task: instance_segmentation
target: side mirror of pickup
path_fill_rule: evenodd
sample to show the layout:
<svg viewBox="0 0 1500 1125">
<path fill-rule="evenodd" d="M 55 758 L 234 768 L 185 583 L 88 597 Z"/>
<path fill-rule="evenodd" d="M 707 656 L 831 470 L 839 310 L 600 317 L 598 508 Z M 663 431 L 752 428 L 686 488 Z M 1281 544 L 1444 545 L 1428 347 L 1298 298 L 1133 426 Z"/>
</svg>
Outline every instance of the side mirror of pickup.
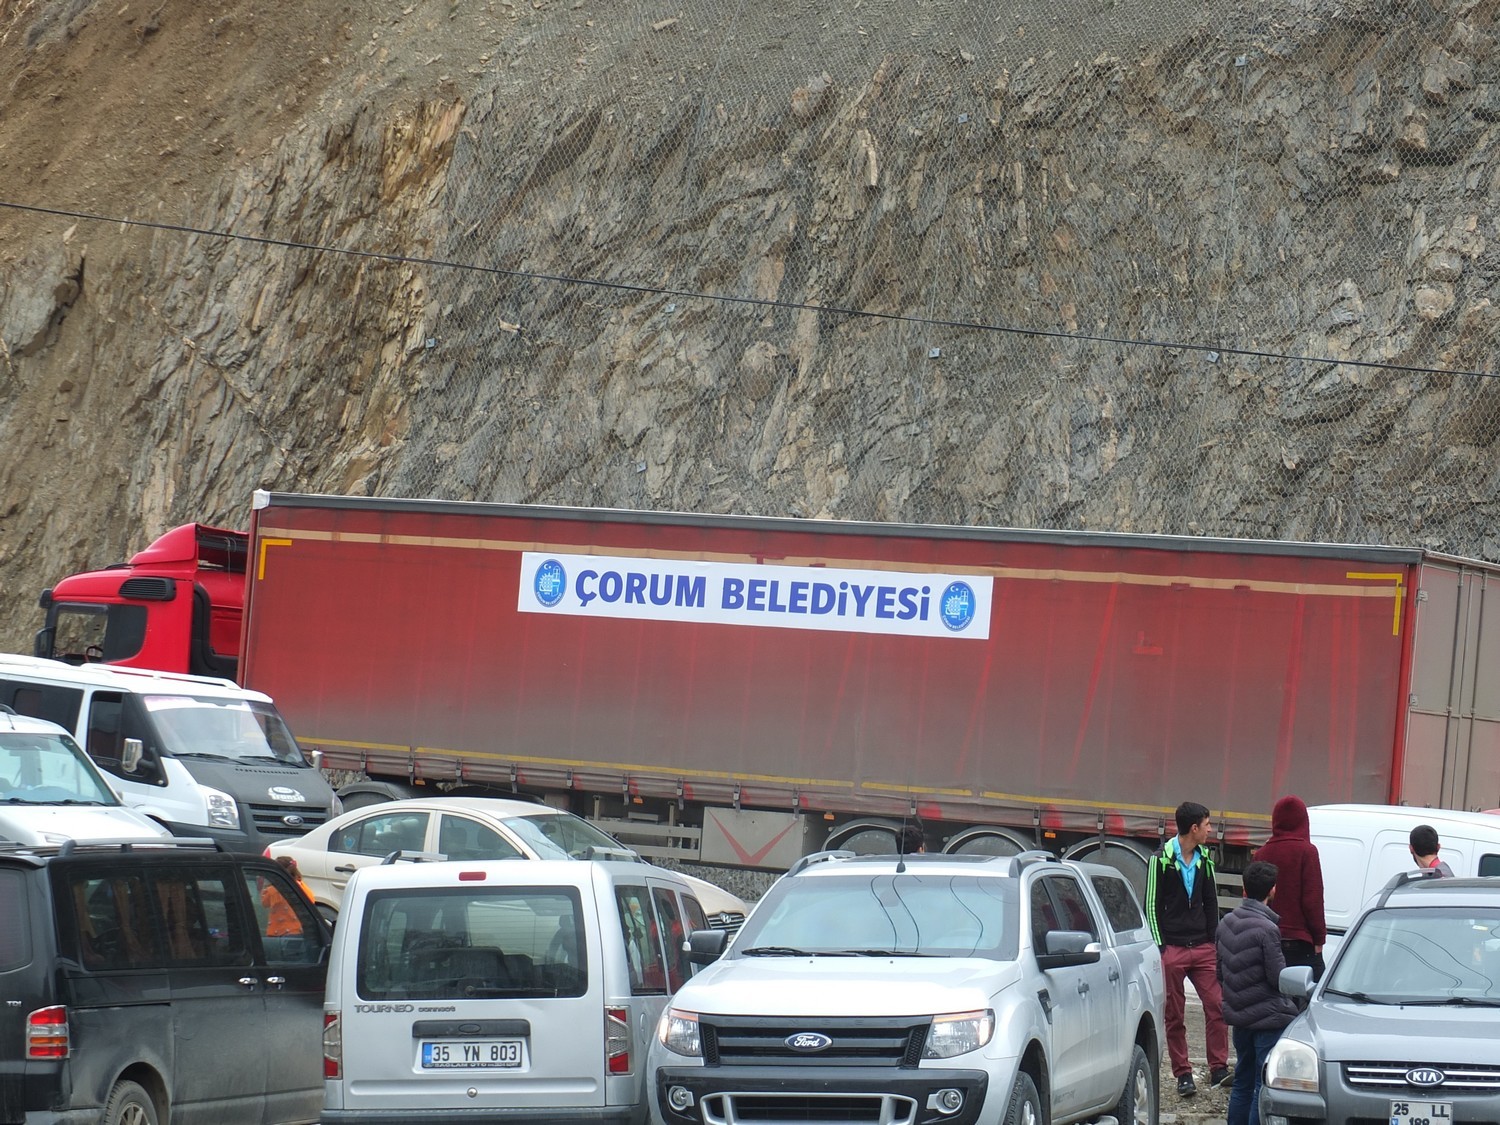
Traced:
<svg viewBox="0 0 1500 1125">
<path fill-rule="evenodd" d="M 122 771 L 126 773 L 135 773 L 138 769 L 143 758 L 143 743 L 141 739 L 133 738 L 126 738 L 123 743 L 120 763 Z"/>
<path fill-rule="evenodd" d="M 711 964 L 720 957 L 728 944 L 728 934 L 721 930 L 696 930 L 691 932 L 685 945 L 691 963 L 699 966 Z"/>
<path fill-rule="evenodd" d="M 1045 970 L 1097 963 L 1101 956 L 1101 947 L 1090 933 L 1083 931 L 1052 930 L 1047 932 L 1045 938 L 1046 952 L 1037 954 L 1038 966 Z"/>
</svg>

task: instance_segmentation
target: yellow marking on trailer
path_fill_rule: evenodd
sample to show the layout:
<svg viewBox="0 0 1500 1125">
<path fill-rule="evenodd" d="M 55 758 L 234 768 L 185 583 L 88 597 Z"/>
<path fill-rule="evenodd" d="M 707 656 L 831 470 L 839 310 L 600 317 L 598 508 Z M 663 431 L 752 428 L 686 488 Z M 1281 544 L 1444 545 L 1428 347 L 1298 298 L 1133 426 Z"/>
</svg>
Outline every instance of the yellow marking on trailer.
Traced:
<svg viewBox="0 0 1500 1125">
<path fill-rule="evenodd" d="M 676 551 L 644 547 L 610 546 L 374 533 L 276 528 L 261 532 L 320 542 L 373 544 L 521 553 L 566 554 L 689 561 L 776 565 L 814 569 L 824 566 L 863 570 L 984 576 L 1024 581 L 1058 581 L 1219 590 L 1237 590 L 1292 595 L 1367 598 L 1391 597 L 1391 590 L 1369 586 L 1132 573 L 1116 571 L 1084 571 L 1047 568 L 990 567 L 967 565 L 926 565 L 916 562 L 792 556 L 758 556 L 744 552 Z M 1367 577 L 1393 578 L 1397 575 L 1372 575 Z"/>
<path fill-rule="evenodd" d="M 267 548 L 273 546 L 291 546 L 294 541 L 290 538 L 261 538 L 259 545 L 257 568 L 257 581 L 264 580 L 266 555 Z"/>
<path fill-rule="evenodd" d="M 1381 581 L 1394 582 L 1394 587 L 1390 590 L 1383 590 L 1378 587 L 1374 588 L 1383 596 L 1387 594 L 1394 597 L 1393 635 L 1399 635 L 1401 611 L 1403 600 L 1403 590 L 1404 574 L 1398 573 L 1347 572 L 1346 577 L 1352 580 Z"/>
<path fill-rule="evenodd" d="M 939 795 L 971 798 L 975 796 L 974 790 L 965 788 L 928 787 L 911 785 L 901 785 L 878 782 L 865 782 L 859 787 L 868 790 L 916 794 Z"/>
</svg>

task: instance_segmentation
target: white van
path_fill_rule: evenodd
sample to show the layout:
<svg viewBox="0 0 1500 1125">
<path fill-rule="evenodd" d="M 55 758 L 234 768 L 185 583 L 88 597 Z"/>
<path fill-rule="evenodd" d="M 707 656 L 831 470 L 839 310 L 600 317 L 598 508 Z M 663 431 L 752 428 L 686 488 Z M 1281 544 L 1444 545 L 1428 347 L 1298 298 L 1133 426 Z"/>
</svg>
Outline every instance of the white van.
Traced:
<svg viewBox="0 0 1500 1125">
<path fill-rule="evenodd" d="M 55 660 L 0 654 L 0 705 L 60 725 L 73 736 L 126 804 L 164 825 L 175 835 L 212 838 L 228 851 L 261 853 L 272 841 L 303 834 L 341 811 L 324 777 L 304 755 L 269 697 L 220 679 L 93 665 L 76 666 Z"/>
<path fill-rule="evenodd" d="M 55 723 L 18 715 L 9 708 L 0 705 L 0 839 L 33 846 L 57 845 L 69 840 L 144 840 L 171 837 L 165 827 L 126 807 L 68 733 Z"/>
<path fill-rule="evenodd" d="M 640 1123 L 646 1115 L 645 1053 L 662 1010 L 693 970 L 682 945 L 685 934 L 708 926 L 689 882 L 672 872 L 639 862 L 608 860 L 393 862 L 357 870 L 346 887 L 327 978 L 324 1048 L 325 1098 L 322 1125 L 369 1125 L 404 1120 L 481 1122 L 526 1117 L 550 1121 Z"/>
<path fill-rule="evenodd" d="M 1454 811 L 1418 807 L 1345 804 L 1308 807 L 1311 841 L 1317 846 L 1322 868 L 1328 941 L 1323 954 L 1329 962 L 1343 935 L 1365 903 L 1383 887 L 1393 874 L 1416 869 L 1408 845 L 1412 828 L 1425 823 L 1436 829 L 1440 843 L 1440 858 L 1448 864 L 1455 876 L 1500 876 L 1500 817 L 1490 813 Z"/>
</svg>

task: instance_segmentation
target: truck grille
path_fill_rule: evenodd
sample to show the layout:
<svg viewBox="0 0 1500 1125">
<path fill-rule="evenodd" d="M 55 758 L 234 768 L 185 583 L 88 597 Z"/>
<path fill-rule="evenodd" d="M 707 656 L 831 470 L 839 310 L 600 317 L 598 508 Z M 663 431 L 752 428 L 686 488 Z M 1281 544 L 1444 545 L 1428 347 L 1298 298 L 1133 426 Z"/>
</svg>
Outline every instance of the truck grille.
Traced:
<svg viewBox="0 0 1500 1125">
<path fill-rule="evenodd" d="M 724 911 L 707 916 L 707 923 L 711 929 L 724 931 L 732 936 L 738 932 L 745 920 L 745 915 L 738 912 Z"/>
<path fill-rule="evenodd" d="M 706 1066 L 722 1066 L 775 1064 L 793 1066 L 857 1066 L 914 1068 L 919 1064 L 931 1018 L 922 1017 L 872 1018 L 784 1019 L 703 1015 L 700 1020 Z M 797 1035 L 823 1036 L 832 1041 L 821 1050 L 794 1050 L 787 1041 Z"/>
<path fill-rule="evenodd" d="M 1468 1064 L 1444 1064 L 1393 1062 L 1360 1062 L 1343 1064 L 1345 1080 L 1350 1087 L 1362 1089 L 1383 1089 L 1402 1092 L 1404 1097 L 1416 1091 L 1423 1097 L 1441 1098 L 1447 1092 L 1500 1092 L 1500 1065 Z M 1446 1078 L 1439 1086 L 1417 1088 L 1407 1083 L 1406 1076 L 1409 1071 L 1420 1066 L 1441 1070 Z"/>
<path fill-rule="evenodd" d="M 912 1098 L 889 1095 L 822 1095 L 816 1094 L 782 1095 L 736 1093 L 706 1096 L 702 1101 L 703 1115 L 706 1125 L 728 1125 L 732 1123 L 763 1123 L 767 1125 L 784 1125 L 788 1123 L 861 1123 L 865 1125 L 909 1125 L 917 1119 L 917 1104 Z"/>
<path fill-rule="evenodd" d="M 316 806 L 279 804 L 247 804 L 255 828 L 262 836 L 300 837 L 328 820 L 328 810 Z M 286 823 L 289 818 L 295 821 L 290 824 Z"/>
</svg>

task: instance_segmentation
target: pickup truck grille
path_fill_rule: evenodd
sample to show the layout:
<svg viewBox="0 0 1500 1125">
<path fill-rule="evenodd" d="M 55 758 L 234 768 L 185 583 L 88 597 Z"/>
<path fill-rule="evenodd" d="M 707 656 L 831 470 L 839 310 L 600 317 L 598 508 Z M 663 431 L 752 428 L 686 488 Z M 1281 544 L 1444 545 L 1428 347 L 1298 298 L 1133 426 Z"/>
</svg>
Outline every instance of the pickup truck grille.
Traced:
<svg viewBox="0 0 1500 1125">
<path fill-rule="evenodd" d="M 247 804 L 255 828 L 261 835 L 291 837 L 303 835 L 327 821 L 328 811 L 317 806 L 280 804 Z M 287 823 L 288 818 L 296 818 L 292 824 Z"/>
<path fill-rule="evenodd" d="M 877 1018 L 866 1019 L 845 1017 L 823 1019 L 713 1016 L 701 1015 L 700 1028 L 704 1036 L 704 1055 L 707 1066 L 766 1065 L 916 1067 L 920 1060 L 931 1018 L 921 1017 Z M 820 1049 L 794 1049 L 789 1041 L 801 1035 L 811 1044 L 821 1037 L 831 1041 Z"/>
<path fill-rule="evenodd" d="M 1351 1087 L 1363 1089 L 1385 1089 L 1404 1092 L 1402 1096 L 1441 1098 L 1448 1092 L 1479 1092 L 1492 1093 L 1500 1090 L 1500 1066 L 1485 1064 L 1440 1064 L 1393 1062 L 1353 1062 L 1344 1064 L 1345 1079 Z M 1419 1093 L 1407 1083 L 1406 1076 L 1409 1071 L 1420 1066 L 1441 1070 L 1446 1077 L 1439 1086 L 1422 1088 Z"/>
</svg>

